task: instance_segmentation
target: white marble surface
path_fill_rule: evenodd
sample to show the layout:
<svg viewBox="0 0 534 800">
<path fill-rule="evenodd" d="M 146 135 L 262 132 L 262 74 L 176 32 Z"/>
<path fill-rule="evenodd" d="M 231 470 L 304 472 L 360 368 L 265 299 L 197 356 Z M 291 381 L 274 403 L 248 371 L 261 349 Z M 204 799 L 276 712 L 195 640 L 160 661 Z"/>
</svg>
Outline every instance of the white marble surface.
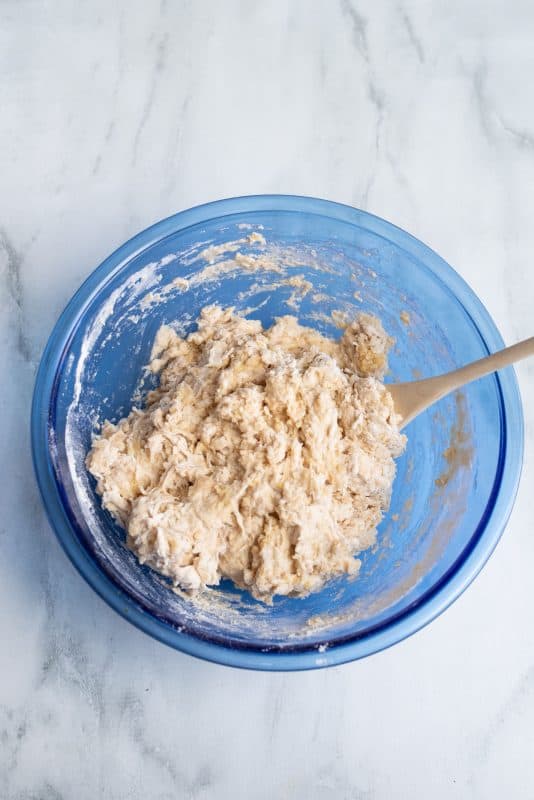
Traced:
<svg viewBox="0 0 534 800">
<path fill-rule="evenodd" d="M 498 550 L 476 582 L 446 614 L 409 640 L 369 660 L 321 672 L 291 675 L 250 673 L 209 665 L 167 649 L 131 627 L 100 601 L 69 564 L 44 519 L 30 464 L 28 419 L 31 390 L 39 355 L 58 313 L 85 276 L 124 239 L 169 213 L 215 198 L 247 193 L 286 192 L 323 196 L 366 208 L 398 223 L 434 247 L 473 285 L 509 341 L 533 334 L 534 168 L 534 5 L 528 0 L 474 2 L 433 0 L 221 2 L 92 1 L 88 2 L 0 2 L 0 214 L 1 390 L 0 645 L 0 797 L 4 800 L 270 798 L 377 800 L 393 798 L 532 798 L 534 794 L 534 542 L 532 522 L 534 362 L 518 367 L 527 416 L 526 462 L 517 504 Z"/>
</svg>

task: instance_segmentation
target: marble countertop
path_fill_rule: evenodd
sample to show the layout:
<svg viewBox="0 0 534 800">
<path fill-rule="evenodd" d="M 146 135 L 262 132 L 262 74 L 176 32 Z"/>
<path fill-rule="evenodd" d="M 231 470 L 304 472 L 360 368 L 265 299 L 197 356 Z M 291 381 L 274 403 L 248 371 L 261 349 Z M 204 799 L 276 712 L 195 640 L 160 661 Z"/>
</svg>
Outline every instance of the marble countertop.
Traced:
<svg viewBox="0 0 534 800">
<path fill-rule="evenodd" d="M 31 468 L 28 421 L 31 392 L 39 356 L 58 314 L 77 286 L 106 255 L 137 231 L 178 210 L 224 196 L 269 192 L 317 195 L 368 209 L 411 231 L 443 255 L 477 291 L 509 342 L 533 334 L 534 170 L 534 5 L 526 0 L 480 3 L 436 0 L 218 2 L 71 1 L 0 3 L 0 351 L 5 375 L 1 398 L 0 639 L 0 797 L 4 800 L 267 798 L 378 800 L 393 798 L 532 798 L 534 790 L 534 713 L 533 538 L 529 496 L 534 479 L 534 361 L 519 365 L 518 372 L 526 413 L 526 459 L 518 500 L 498 550 L 473 585 L 445 614 L 409 640 L 367 660 L 311 674 L 249 673 L 207 664 L 166 648 L 127 624 L 98 598 L 68 563 L 45 519 Z"/>
</svg>

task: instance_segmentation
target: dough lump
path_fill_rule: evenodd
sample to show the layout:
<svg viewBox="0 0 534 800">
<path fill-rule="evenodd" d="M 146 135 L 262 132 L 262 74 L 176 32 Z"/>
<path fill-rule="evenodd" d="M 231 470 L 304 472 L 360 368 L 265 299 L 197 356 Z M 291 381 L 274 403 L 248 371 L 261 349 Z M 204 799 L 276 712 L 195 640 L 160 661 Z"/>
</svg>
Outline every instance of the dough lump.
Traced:
<svg viewBox="0 0 534 800">
<path fill-rule="evenodd" d="M 210 306 L 202 309 L 197 331 L 182 339 L 167 325 L 158 330 L 149 367 L 160 376 L 159 387 L 148 395 L 144 409 L 136 408 L 117 424 L 105 422 L 87 458 L 87 467 L 97 481 L 97 490 L 105 507 L 127 531 L 127 543 L 141 561 L 169 578 L 182 589 L 193 592 L 218 584 L 224 576 L 266 603 L 275 595 L 304 596 L 322 587 L 326 580 L 342 574 L 357 575 L 361 563 L 354 555 L 375 543 L 376 527 L 388 506 L 395 469 L 394 458 L 404 450 L 405 437 L 400 433 L 390 394 L 381 382 L 391 341 L 376 318 L 362 313 L 347 327 L 338 343 L 302 326 L 291 316 L 281 317 L 266 331 L 259 321 L 241 318 L 233 310 Z"/>
</svg>

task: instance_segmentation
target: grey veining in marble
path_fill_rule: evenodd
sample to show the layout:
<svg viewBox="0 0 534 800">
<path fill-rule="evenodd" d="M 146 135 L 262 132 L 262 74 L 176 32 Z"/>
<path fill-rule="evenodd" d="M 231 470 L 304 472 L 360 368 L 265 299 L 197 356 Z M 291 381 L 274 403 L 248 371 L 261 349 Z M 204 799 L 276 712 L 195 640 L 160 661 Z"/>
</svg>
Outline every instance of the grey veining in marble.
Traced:
<svg viewBox="0 0 534 800">
<path fill-rule="evenodd" d="M 532 521 L 534 362 L 518 366 L 526 414 L 526 461 L 518 501 L 498 550 L 472 587 L 437 621 L 409 640 L 366 661 L 323 672 L 291 675 L 244 673 L 192 660 L 151 640 L 115 615 L 79 578 L 60 549 L 45 520 L 33 478 L 29 450 L 28 415 L 36 364 L 55 319 L 76 287 L 103 258 L 129 236 L 170 213 L 210 199 L 247 193 L 282 192 L 322 196 L 369 209 L 408 229 L 440 252 L 478 292 L 509 342 L 532 335 L 534 224 L 534 5 L 528 0 L 473 2 L 426 0 L 343 0 L 152 2 L 3 1 L 0 5 L 0 345 L 4 379 L 0 398 L 0 796 L 2 800 L 280 798 L 385 800 L 391 798 L 532 798 L 534 790 L 534 606 Z"/>
</svg>

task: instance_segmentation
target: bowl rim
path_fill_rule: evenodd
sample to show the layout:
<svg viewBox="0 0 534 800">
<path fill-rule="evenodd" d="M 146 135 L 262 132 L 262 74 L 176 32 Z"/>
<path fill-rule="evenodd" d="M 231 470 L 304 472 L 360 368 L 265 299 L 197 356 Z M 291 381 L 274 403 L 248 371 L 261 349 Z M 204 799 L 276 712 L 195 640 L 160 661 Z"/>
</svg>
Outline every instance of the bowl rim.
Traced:
<svg viewBox="0 0 534 800">
<path fill-rule="evenodd" d="M 503 340 L 486 308 L 461 276 L 426 244 L 387 220 L 351 206 L 328 200 L 296 195 L 268 194 L 243 196 L 213 201 L 177 213 L 157 222 L 128 240 L 103 261 L 87 278 L 69 301 L 55 325 L 43 352 L 36 378 L 31 411 L 31 440 L 34 469 L 48 519 L 64 551 L 76 569 L 102 599 L 117 612 L 147 634 L 176 649 L 212 662 L 251 669 L 289 671 L 319 668 L 349 662 L 378 652 L 410 636 L 442 613 L 472 582 L 493 552 L 503 532 L 515 501 L 521 473 L 524 443 L 522 406 L 515 371 L 510 367 L 496 375 L 501 407 L 501 453 L 500 478 L 494 503 L 472 548 L 421 601 L 378 629 L 350 640 L 331 645 L 324 651 L 317 645 L 295 652 L 286 652 L 267 648 L 243 649 L 210 641 L 178 630 L 147 611 L 105 574 L 79 541 L 63 504 L 53 470 L 49 447 L 48 409 L 63 349 L 81 316 L 106 283 L 133 257 L 171 234 L 200 223 L 241 213 L 284 211 L 317 214 L 357 225 L 392 242 L 422 263 L 450 290 L 472 320 L 488 353 L 505 346 Z"/>
</svg>

